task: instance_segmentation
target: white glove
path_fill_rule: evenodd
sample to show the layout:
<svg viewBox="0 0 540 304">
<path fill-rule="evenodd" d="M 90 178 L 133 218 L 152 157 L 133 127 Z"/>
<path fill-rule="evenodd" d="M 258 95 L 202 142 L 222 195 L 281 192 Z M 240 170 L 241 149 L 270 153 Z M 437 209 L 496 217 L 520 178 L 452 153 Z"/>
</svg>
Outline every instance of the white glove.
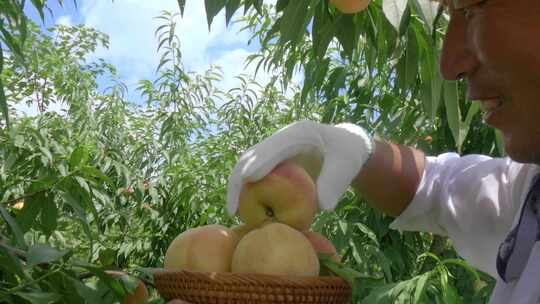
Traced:
<svg viewBox="0 0 540 304">
<path fill-rule="evenodd" d="M 268 174 L 275 166 L 284 161 L 291 159 L 306 169 L 316 182 L 319 205 L 321 209 L 330 210 L 334 209 L 340 199 L 372 153 L 373 147 L 372 139 L 362 127 L 346 123 L 334 126 L 308 121 L 300 121 L 287 126 L 248 150 L 240 158 L 234 168 L 228 182 L 227 195 L 227 207 L 229 214 L 233 215 L 237 212 L 239 195 L 245 183 L 258 181 Z"/>
</svg>

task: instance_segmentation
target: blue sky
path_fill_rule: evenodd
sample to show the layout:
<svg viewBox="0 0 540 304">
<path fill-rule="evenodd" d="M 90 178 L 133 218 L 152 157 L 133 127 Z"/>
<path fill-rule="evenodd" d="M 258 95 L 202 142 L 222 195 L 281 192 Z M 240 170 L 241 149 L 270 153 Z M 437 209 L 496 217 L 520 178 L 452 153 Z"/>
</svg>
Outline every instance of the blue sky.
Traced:
<svg viewBox="0 0 540 304">
<path fill-rule="evenodd" d="M 156 53 L 157 41 L 154 32 L 160 21 L 155 19 L 164 10 L 179 12 L 178 1 L 171 0 L 77 0 L 77 6 L 70 0 L 66 0 L 61 8 L 56 0 L 49 0 L 48 4 L 53 14 L 47 12 L 44 24 L 39 18 L 38 13 L 30 5 L 26 10 L 27 15 L 44 27 L 60 24 L 68 25 L 83 24 L 110 35 L 110 49 L 98 49 L 91 57 L 104 59 L 118 69 L 120 78 L 129 88 L 129 99 L 136 102 L 141 101 L 135 89 L 140 79 L 155 79 L 155 69 L 158 65 L 160 56 Z M 201 72 L 206 70 L 211 64 L 222 66 L 224 79 L 219 85 L 224 90 L 232 88 L 238 82 L 233 78 L 241 73 L 252 74 L 255 69 L 254 65 L 247 68 L 243 65 L 245 58 L 257 50 L 258 44 L 248 45 L 249 33 L 240 31 L 241 24 L 225 25 L 224 11 L 215 17 L 210 32 L 208 29 L 203 0 L 188 0 L 183 17 L 178 20 L 177 32 L 180 38 L 184 64 L 187 70 Z M 263 83 L 269 79 L 269 75 L 259 74 L 257 79 Z"/>
</svg>

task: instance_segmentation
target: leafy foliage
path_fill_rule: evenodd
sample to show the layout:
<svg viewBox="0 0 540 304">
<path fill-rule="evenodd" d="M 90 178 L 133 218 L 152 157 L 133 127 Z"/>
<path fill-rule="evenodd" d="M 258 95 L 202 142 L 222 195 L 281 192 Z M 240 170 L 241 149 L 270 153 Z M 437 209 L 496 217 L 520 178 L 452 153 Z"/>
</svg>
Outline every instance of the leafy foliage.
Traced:
<svg viewBox="0 0 540 304">
<path fill-rule="evenodd" d="M 225 10 L 227 24 L 238 17 L 262 49 L 247 60 L 259 70 L 273 75 L 269 84 L 256 83 L 254 75 L 238 75 L 239 85 L 226 92 L 217 88 L 223 77 L 218 66 L 198 74 L 186 70 L 182 63 L 181 42 L 175 32 L 177 14 L 166 12 L 157 17 L 162 23 L 155 31 L 160 59 L 154 80 L 140 80 L 138 90 L 145 102 L 140 105 L 126 100 L 127 88 L 118 78 L 114 67 L 100 59 L 90 63 L 88 55 L 97 48 L 109 45 L 107 35 L 85 27 L 54 26 L 47 35 L 25 17 L 20 2 L 8 0 L 0 24 L 3 54 L 0 75 L 0 104 L 5 118 L 0 130 L 0 255 L 0 303 L 116 303 L 135 286 L 126 281 L 113 279 L 103 272 L 107 269 L 124 269 L 152 284 L 147 268 L 160 267 L 167 246 L 176 235 L 189 228 L 212 223 L 231 225 L 239 222 L 225 213 L 225 185 L 230 171 L 240 153 L 287 124 L 305 118 L 328 123 L 351 121 L 395 142 L 416 146 L 431 154 L 455 149 L 462 153 L 502 154 L 496 134 L 483 125 L 476 106 L 467 103 L 462 83 L 443 81 L 438 71 L 437 58 L 447 20 L 444 11 L 422 0 L 376 0 L 366 12 L 345 16 L 324 0 L 277 1 L 271 6 L 260 0 L 205 0 L 208 26 L 220 11 Z M 327 264 L 355 284 L 355 303 L 485 303 L 494 280 L 470 267 L 454 253 L 448 240 L 431 234 L 392 231 L 387 227 L 393 219 L 367 207 L 361 196 L 349 191 L 334 212 L 321 212 L 312 228 L 331 238 L 348 266 Z M 39 114 L 28 117 L 12 110 L 17 103 L 38 105 Z M 98 91 L 97 78 L 108 77 L 112 85 L 104 91 Z M 31 1 L 43 17 L 44 1 Z M 291 81 L 297 74 L 303 75 L 301 87 Z M 186 1 L 178 1 L 181 15 Z M 154 294 L 154 303 L 163 302 Z M 53 105 L 63 110 L 52 111 Z"/>
<path fill-rule="evenodd" d="M 29 22 L 27 17 L 24 13 L 26 0 L 3 0 L 0 9 L 0 42 L 2 42 L 0 49 L 0 75 L 3 71 L 3 68 L 6 50 L 8 56 L 24 65 L 25 58 L 23 50 L 23 46 L 28 36 L 28 26 Z M 0 109 L 7 125 L 9 126 L 9 118 L 7 100 L 5 93 L 4 84 L 2 79 L 0 79 Z M 44 11 L 49 8 L 46 4 L 46 0 L 31 0 L 31 5 L 37 10 L 42 21 L 46 18 Z M 63 0 L 57 0 L 61 7 L 63 4 Z M 4 49 L 4 43 L 7 49 Z M 75 4 L 77 0 L 73 0 Z"/>
</svg>

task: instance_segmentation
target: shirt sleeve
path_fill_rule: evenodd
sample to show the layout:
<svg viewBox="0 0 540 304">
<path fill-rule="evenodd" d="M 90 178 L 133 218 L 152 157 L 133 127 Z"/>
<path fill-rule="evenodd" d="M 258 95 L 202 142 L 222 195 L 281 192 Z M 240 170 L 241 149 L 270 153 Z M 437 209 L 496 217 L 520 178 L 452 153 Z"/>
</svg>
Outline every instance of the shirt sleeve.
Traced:
<svg viewBox="0 0 540 304">
<path fill-rule="evenodd" d="M 400 216 L 391 223 L 390 228 L 400 230 L 429 232 L 449 237 L 458 253 L 473 266 L 496 277 L 496 257 L 499 246 L 512 226 L 533 176 L 531 166 L 516 163 L 507 158 L 493 158 L 482 155 L 469 155 L 461 157 L 455 153 L 447 153 L 432 157 L 427 157 L 423 175 L 413 200 Z"/>
</svg>

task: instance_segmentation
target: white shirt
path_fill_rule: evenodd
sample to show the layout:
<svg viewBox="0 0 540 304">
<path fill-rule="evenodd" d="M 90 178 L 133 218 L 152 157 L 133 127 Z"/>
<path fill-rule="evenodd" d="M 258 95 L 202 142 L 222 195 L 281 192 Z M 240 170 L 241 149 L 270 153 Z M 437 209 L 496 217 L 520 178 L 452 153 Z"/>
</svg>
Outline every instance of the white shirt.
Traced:
<svg viewBox="0 0 540 304">
<path fill-rule="evenodd" d="M 429 232 L 449 237 L 459 255 L 466 259 L 470 265 L 489 274 L 497 279 L 498 285 L 503 284 L 497 272 L 496 261 L 499 246 L 519 219 L 521 209 L 532 182 L 532 178 L 540 172 L 540 167 L 533 164 L 523 164 L 515 162 L 508 158 L 493 158 L 482 155 L 470 155 L 461 157 L 455 153 L 446 153 L 435 157 L 427 157 L 423 176 L 413 200 L 400 216 L 391 223 L 390 228 L 400 230 Z"/>
</svg>

